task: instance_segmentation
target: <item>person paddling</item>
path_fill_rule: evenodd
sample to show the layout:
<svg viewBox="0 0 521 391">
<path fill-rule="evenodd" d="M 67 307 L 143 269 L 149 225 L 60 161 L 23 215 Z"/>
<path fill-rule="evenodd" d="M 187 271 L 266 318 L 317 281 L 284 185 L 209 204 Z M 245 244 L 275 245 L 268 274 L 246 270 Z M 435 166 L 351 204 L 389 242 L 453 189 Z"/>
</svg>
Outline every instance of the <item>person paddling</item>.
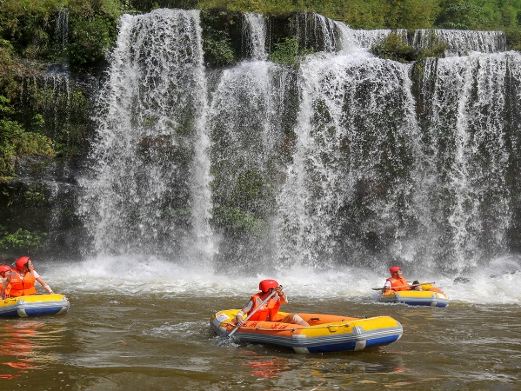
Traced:
<svg viewBox="0 0 521 391">
<path fill-rule="evenodd" d="M 287 314 L 285 317 L 278 314 L 279 309 L 282 304 L 287 304 L 288 302 L 287 298 L 281 287 L 276 280 L 260 280 L 259 287 L 260 291 L 251 297 L 249 302 L 236 314 L 236 321 L 238 326 L 242 325 L 245 319 L 251 314 L 254 314 L 247 320 L 252 321 L 267 321 L 298 324 L 307 327 L 310 325 L 297 314 Z M 273 292 L 277 293 L 263 305 L 262 304 Z M 262 305 L 259 309 L 258 307 Z"/>
<path fill-rule="evenodd" d="M 410 285 L 407 281 L 403 276 L 400 266 L 393 266 L 389 268 L 390 274 L 391 272 L 391 277 L 387 279 L 384 285 L 383 290 L 384 294 L 390 291 L 401 291 L 408 290 L 417 289 Z M 416 283 L 412 285 L 417 285 Z"/>
<path fill-rule="evenodd" d="M 21 256 L 15 262 L 15 268 L 5 273 L 6 277 L 3 283 L 2 296 L 3 298 L 10 297 L 16 297 L 20 296 L 33 295 L 37 293 L 35 286 L 37 280 L 48 293 L 53 293 L 52 289 L 49 286 L 35 270 L 30 258 L 26 256 Z"/>
</svg>

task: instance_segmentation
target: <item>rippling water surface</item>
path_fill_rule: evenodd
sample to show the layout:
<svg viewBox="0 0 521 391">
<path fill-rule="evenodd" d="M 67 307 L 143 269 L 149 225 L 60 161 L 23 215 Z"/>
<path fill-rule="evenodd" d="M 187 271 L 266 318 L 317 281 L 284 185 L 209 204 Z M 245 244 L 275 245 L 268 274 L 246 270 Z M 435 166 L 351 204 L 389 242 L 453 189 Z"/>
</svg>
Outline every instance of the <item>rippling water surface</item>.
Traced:
<svg viewBox="0 0 521 391">
<path fill-rule="evenodd" d="M 482 290 L 495 293 L 481 302 L 472 294 L 475 284 L 453 285 L 448 290 L 456 297 L 446 309 L 413 307 L 375 303 L 369 286 L 378 282 L 367 272 L 367 279 L 348 280 L 348 275 L 338 272 L 321 275 L 308 273 L 306 278 L 298 278 L 298 271 L 281 277 L 291 300 L 287 308 L 292 311 L 334 313 L 359 317 L 389 314 L 399 320 L 404 328 L 404 336 L 396 344 L 370 351 L 316 355 L 300 355 L 283 349 L 259 345 L 238 345 L 214 336 L 209 328 L 209 316 L 217 310 L 241 306 L 254 289 L 260 275 L 245 279 L 199 274 L 172 267 L 156 269 L 159 264 L 151 263 L 139 273 L 132 270 L 113 274 L 93 270 L 88 262 L 68 267 L 69 277 L 63 278 L 65 267 L 42 268 L 54 288 L 67 294 L 72 304 L 70 312 L 63 316 L 23 320 L 1 320 L 0 325 L 0 389 L 10 390 L 30 388 L 41 390 L 199 390 L 249 389 L 262 390 L 294 389 L 313 390 L 433 389 L 438 390 L 521 390 L 521 311 L 515 295 L 499 297 L 493 290 L 505 285 L 505 292 L 514 292 L 514 286 L 506 287 L 504 278 L 496 288 L 489 284 Z M 468 292 L 458 298 L 457 290 Z"/>
</svg>

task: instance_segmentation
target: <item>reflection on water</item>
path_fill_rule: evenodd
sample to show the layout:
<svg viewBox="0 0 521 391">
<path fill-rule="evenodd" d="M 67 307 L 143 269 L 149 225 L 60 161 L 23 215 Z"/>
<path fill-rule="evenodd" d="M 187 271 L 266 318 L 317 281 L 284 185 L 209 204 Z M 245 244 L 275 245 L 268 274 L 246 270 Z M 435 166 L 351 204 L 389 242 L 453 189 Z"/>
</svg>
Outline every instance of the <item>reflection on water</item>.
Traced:
<svg viewBox="0 0 521 391">
<path fill-rule="evenodd" d="M 43 353 L 43 349 L 49 341 L 53 341 L 53 337 L 47 333 L 45 320 L 9 320 L 0 323 L 0 339 L 2 342 L 0 345 L 0 362 L 2 365 L 2 372 L 0 376 L 3 379 L 14 379 L 22 374 L 41 367 L 52 360 L 52 355 Z"/>
<path fill-rule="evenodd" d="M 245 359 L 243 366 L 247 367 L 251 376 L 259 378 L 269 379 L 278 377 L 280 373 L 286 371 L 290 368 L 288 358 L 262 355 L 254 351 L 247 350 L 242 353 Z"/>
</svg>

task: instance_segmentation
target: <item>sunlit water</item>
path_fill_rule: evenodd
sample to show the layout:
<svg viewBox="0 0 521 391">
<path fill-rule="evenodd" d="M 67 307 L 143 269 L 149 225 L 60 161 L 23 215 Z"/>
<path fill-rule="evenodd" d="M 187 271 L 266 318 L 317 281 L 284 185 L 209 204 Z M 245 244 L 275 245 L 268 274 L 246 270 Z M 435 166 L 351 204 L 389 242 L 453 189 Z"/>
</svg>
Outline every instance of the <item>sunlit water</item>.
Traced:
<svg viewBox="0 0 521 391">
<path fill-rule="evenodd" d="M 317 355 L 300 355 L 284 349 L 259 345 L 238 345 L 214 336 L 209 326 L 209 317 L 217 310 L 241 306 L 254 291 L 259 279 L 269 275 L 245 277 L 189 269 L 156 259 L 103 258 L 65 264 L 41 264 L 41 271 L 55 290 L 65 293 L 71 301 L 71 310 L 67 315 L 32 319 L 2 320 L 0 324 L 1 352 L 0 389 L 10 390 L 30 388 L 41 390 L 158 390 L 291 389 L 314 390 L 432 389 L 441 390 L 521 390 L 521 295 L 518 290 L 521 274 L 506 260 L 497 260 L 494 267 L 469 276 L 468 283 L 453 283 L 448 277 L 435 279 L 445 288 L 452 300 L 448 309 L 422 308 L 377 303 L 370 287 L 383 284 L 383 274 L 347 268 L 331 272 L 293 269 L 275 276 L 283 283 L 290 299 L 288 310 L 294 311 L 344 314 L 356 317 L 390 315 L 399 320 L 404 328 L 404 335 L 397 343 L 371 351 Z"/>
</svg>

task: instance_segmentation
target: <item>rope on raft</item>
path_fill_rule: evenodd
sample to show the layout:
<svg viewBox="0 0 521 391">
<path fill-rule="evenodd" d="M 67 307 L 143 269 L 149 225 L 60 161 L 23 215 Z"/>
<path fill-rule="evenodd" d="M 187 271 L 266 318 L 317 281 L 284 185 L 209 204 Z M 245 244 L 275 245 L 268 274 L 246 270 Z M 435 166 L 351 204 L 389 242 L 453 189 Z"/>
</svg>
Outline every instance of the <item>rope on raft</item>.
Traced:
<svg viewBox="0 0 521 391">
<path fill-rule="evenodd" d="M 284 331 L 289 331 L 294 332 L 298 330 L 304 329 L 307 327 L 295 328 L 286 328 L 282 329 L 268 328 L 264 328 L 260 327 L 250 328 L 241 327 L 238 329 L 248 329 L 264 331 L 275 331 L 279 332 Z M 327 329 L 343 327 L 350 327 L 350 323 L 345 323 L 343 324 L 336 325 L 322 326 L 309 326 L 315 329 Z M 224 323 L 224 325 L 235 327 L 236 325 L 232 323 Z"/>
</svg>

